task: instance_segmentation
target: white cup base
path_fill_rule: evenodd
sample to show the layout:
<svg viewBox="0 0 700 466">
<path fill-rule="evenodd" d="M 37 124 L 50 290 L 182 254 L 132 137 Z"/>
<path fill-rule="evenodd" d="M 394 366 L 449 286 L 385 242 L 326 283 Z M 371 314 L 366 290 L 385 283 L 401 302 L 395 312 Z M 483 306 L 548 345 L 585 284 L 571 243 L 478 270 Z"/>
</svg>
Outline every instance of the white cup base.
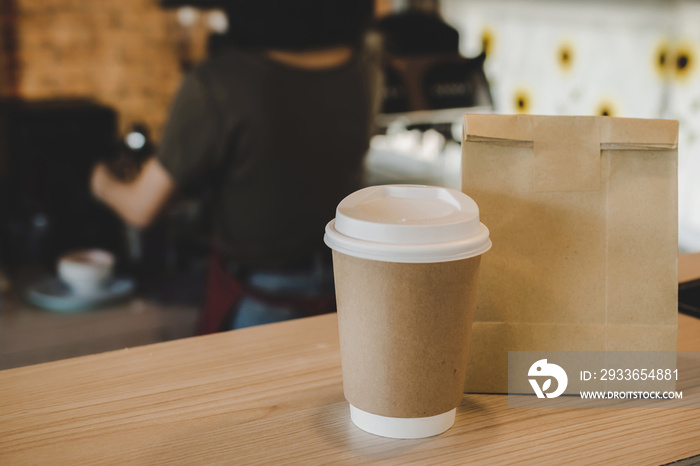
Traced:
<svg viewBox="0 0 700 466">
<path fill-rule="evenodd" d="M 434 416 L 419 418 L 401 418 L 389 417 L 373 414 L 362 410 L 350 404 L 351 420 L 357 427 L 369 433 L 384 437 L 402 439 L 414 439 L 434 436 L 444 432 L 450 428 L 455 422 L 456 408 L 444 413 Z"/>
</svg>

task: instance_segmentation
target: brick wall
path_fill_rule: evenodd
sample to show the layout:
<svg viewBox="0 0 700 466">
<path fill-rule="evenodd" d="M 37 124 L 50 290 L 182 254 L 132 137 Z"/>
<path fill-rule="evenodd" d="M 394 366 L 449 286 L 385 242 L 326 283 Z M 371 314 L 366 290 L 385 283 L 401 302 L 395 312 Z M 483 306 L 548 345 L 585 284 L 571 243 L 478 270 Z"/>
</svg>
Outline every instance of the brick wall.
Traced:
<svg viewBox="0 0 700 466">
<path fill-rule="evenodd" d="M 63 97 L 89 97 L 114 108 L 118 111 L 122 133 L 133 122 L 143 122 L 151 129 L 156 140 L 160 137 L 172 98 L 182 78 L 182 60 L 195 62 L 203 57 L 207 33 L 204 15 L 200 15 L 192 27 L 186 28 L 180 25 L 175 11 L 160 9 L 158 0 L 0 0 L 0 95 L 36 99 Z"/>
</svg>

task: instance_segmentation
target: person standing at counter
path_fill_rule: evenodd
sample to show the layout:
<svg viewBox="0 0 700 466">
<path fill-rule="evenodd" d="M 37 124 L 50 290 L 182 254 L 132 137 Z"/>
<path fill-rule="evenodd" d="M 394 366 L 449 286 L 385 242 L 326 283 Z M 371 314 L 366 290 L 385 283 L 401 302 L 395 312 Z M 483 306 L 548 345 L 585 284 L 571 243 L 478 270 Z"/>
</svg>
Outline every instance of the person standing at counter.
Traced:
<svg viewBox="0 0 700 466">
<path fill-rule="evenodd" d="M 262 0 L 253 2 L 240 0 L 227 2 L 230 46 L 205 61 L 185 78 L 177 94 L 157 155 L 146 163 L 136 180 L 128 183 L 117 180 L 102 163 L 92 172 L 91 185 L 94 196 L 113 208 L 127 222 L 139 227 L 149 226 L 175 191 L 203 180 L 215 188 L 214 256 L 210 264 L 202 333 L 260 324 L 334 311 L 331 259 L 322 239 L 325 223 L 334 216 L 335 207 L 343 197 L 359 188 L 362 160 L 368 147 L 371 114 L 368 84 L 359 55 L 363 29 L 373 13 L 373 0 Z"/>
</svg>

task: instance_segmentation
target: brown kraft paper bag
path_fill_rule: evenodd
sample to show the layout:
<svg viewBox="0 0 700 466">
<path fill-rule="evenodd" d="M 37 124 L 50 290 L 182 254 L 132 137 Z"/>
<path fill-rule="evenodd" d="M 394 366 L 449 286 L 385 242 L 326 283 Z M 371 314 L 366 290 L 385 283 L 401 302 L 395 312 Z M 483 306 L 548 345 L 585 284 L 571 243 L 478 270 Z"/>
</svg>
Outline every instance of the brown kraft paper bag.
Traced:
<svg viewBox="0 0 700 466">
<path fill-rule="evenodd" d="M 482 260 L 465 387 L 466 392 L 501 393 L 508 392 L 508 351 L 675 351 L 677 334 L 677 155 L 678 121 L 607 118 L 510 115 L 465 115 L 463 145 L 462 190 L 477 202 L 483 223 L 488 225 L 494 246 Z"/>
</svg>

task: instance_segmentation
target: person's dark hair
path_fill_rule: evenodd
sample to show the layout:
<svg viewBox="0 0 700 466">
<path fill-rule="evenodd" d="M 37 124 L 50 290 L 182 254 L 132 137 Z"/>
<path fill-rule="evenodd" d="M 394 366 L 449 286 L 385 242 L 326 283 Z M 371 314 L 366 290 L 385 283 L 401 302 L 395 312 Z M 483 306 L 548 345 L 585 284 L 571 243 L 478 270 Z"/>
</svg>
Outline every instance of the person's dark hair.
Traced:
<svg viewBox="0 0 700 466">
<path fill-rule="evenodd" d="M 238 47 L 289 50 L 293 51 L 319 49 L 341 45 L 359 45 L 363 32 L 371 20 L 374 10 L 374 0 L 230 0 L 224 3 L 224 9 L 229 19 L 228 42 Z"/>
</svg>

